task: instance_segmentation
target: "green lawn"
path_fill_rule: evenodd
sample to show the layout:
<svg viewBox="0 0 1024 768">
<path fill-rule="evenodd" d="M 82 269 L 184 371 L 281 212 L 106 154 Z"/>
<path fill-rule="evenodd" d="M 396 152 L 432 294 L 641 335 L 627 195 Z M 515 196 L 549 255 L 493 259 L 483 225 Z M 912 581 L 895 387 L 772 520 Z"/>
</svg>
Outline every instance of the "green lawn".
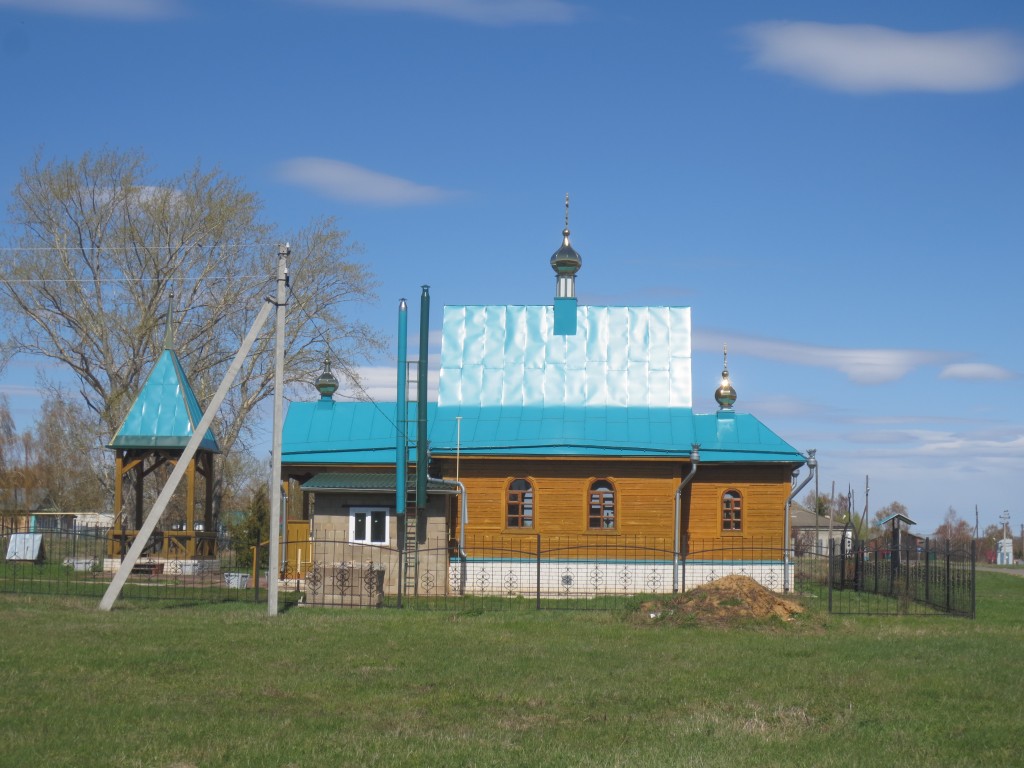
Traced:
<svg viewBox="0 0 1024 768">
<path fill-rule="evenodd" d="M 486 766 L 858 766 L 1012 766 L 1024 760 L 1019 728 L 1024 696 L 1024 578 L 983 572 L 978 577 L 978 617 L 975 621 L 935 617 L 834 617 L 813 608 L 793 622 L 750 622 L 727 628 L 664 623 L 649 624 L 627 612 L 451 612 L 294 608 L 272 619 L 253 604 L 191 605 L 121 602 L 112 613 L 97 612 L 95 600 L 0 594 L 0 765 L 7 766 Z"/>
</svg>

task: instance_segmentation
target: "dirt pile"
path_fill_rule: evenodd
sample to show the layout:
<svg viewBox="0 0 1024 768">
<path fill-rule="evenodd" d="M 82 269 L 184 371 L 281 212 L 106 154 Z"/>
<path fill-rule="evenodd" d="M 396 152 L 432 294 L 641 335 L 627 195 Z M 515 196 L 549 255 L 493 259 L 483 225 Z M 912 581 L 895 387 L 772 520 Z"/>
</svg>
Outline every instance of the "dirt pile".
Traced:
<svg viewBox="0 0 1024 768">
<path fill-rule="evenodd" d="M 767 619 L 773 617 L 788 621 L 803 610 L 802 606 L 764 587 L 750 577 L 738 575 L 729 575 L 669 599 L 646 602 L 641 606 L 640 619 L 647 622 L 696 623 L 706 625 L 726 624 L 738 619 Z"/>
</svg>

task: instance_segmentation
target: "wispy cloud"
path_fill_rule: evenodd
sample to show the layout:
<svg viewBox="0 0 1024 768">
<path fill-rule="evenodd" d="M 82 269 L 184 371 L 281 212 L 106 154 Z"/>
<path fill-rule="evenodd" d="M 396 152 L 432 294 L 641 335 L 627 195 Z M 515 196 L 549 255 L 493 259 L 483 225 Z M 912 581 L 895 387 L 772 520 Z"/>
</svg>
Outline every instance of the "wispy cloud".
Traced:
<svg viewBox="0 0 1024 768">
<path fill-rule="evenodd" d="M 364 366 L 358 368 L 358 374 L 360 378 L 361 388 L 357 388 L 347 383 L 343 383 L 339 391 L 338 396 L 344 399 L 367 399 L 377 402 L 395 402 L 397 398 L 397 374 L 395 366 Z M 439 372 L 435 369 L 430 369 L 427 376 L 428 388 L 428 400 L 436 401 L 439 378 Z M 415 397 L 415 392 L 410 396 Z"/>
<path fill-rule="evenodd" d="M 940 373 L 940 378 L 947 379 L 986 380 L 1008 380 L 1016 377 L 1011 371 L 995 365 L 980 363 L 959 363 L 946 366 Z"/>
<path fill-rule="evenodd" d="M 310 2 L 342 8 L 376 11 L 410 12 L 441 17 L 459 21 L 483 25 L 502 26 L 533 23 L 550 24 L 568 23 L 577 17 L 579 8 L 561 0 L 305 0 Z"/>
<path fill-rule="evenodd" d="M 160 19 L 179 15 L 183 12 L 178 0 L 0 0 L 0 7 L 16 8 L 41 13 L 82 17 L 91 17 L 137 21 Z"/>
<path fill-rule="evenodd" d="M 421 185 L 414 182 L 367 169 L 342 161 L 316 157 L 300 157 L 284 161 L 279 167 L 279 177 L 286 182 L 311 189 L 325 196 L 347 202 L 362 203 L 385 206 L 398 206 L 437 203 L 452 197 L 455 193 L 431 186 Z"/>
<path fill-rule="evenodd" d="M 1010 34 L 996 31 L 960 31 L 929 33 L 912 33 L 872 25 L 838 25 L 810 22 L 771 21 L 748 25 L 741 30 L 753 48 L 755 66 L 789 75 L 837 90 L 859 92 L 901 91 L 966 92 L 1008 88 L 1024 80 L 1024 41 Z"/>
<path fill-rule="evenodd" d="M 744 354 L 787 363 L 832 369 L 844 374 L 852 381 L 863 384 L 880 384 L 898 380 L 917 368 L 925 365 L 941 363 L 947 356 L 941 353 L 918 350 L 884 349 L 853 349 L 822 347 L 746 336 L 727 335 L 713 331 L 703 331 L 694 334 L 694 347 L 701 350 L 721 350 L 723 343 L 727 343 L 730 350 Z"/>
<path fill-rule="evenodd" d="M 1024 456 L 1024 435 L 1018 430 L 1008 430 L 1000 428 L 987 432 L 982 431 L 962 432 L 920 429 L 914 430 L 867 431 L 845 436 L 846 441 L 863 445 L 876 446 L 879 455 L 885 455 L 894 448 L 895 454 L 907 459 L 914 456 L 929 458 L 942 456 L 976 461 L 981 458 L 987 459 L 1006 459 L 1013 456 L 1018 460 Z"/>
</svg>

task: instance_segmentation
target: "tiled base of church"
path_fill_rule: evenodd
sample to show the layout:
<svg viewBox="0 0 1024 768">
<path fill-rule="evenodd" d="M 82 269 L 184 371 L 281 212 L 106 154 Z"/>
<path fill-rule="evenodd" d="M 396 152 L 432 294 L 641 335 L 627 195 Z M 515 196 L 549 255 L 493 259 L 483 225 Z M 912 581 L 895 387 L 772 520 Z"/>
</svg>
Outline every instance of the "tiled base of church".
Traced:
<svg viewBox="0 0 1024 768">
<path fill-rule="evenodd" d="M 469 560 L 452 562 L 449 571 L 450 594 L 498 595 L 531 597 L 540 592 L 542 598 L 590 598 L 599 596 L 652 593 L 671 593 L 676 586 L 683 592 L 732 574 L 748 576 L 772 591 L 784 591 L 784 564 L 778 561 L 688 562 L 674 570 L 673 563 L 578 561 L 545 561 L 538 566 L 535 562 Z M 790 564 L 789 584 L 793 583 L 793 568 Z"/>
</svg>

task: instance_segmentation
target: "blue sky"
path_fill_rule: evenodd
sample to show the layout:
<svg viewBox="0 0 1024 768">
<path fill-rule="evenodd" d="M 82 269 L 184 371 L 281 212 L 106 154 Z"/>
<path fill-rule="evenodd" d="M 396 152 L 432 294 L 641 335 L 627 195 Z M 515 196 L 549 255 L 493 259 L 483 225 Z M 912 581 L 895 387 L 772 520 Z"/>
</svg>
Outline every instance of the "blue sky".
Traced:
<svg viewBox="0 0 1024 768">
<path fill-rule="evenodd" d="M 399 297 L 409 297 L 415 321 L 420 284 L 430 283 L 435 328 L 444 303 L 547 304 L 555 287 L 548 259 L 560 243 L 564 194 L 571 193 L 572 242 L 584 258 L 576 289 L 583 303 L 688 305 L 694 309 L 694 408 L 711 412 L 725 342 L 740 410 L 753 413 L 799 449 L 818 448 L 823 492 L 853 486 L 861 509 L 865 475 L 871 476 L 870 511 L 898 499 L 927 532 L 951 506 L 972 522 L 978 504 L 983 527 L 1009 508 L 1014 529 L 1024 521 L 1024 414 L 1020 333 L 1024 214 L 1024 5 L 1018 2 L 698 3 L 531 0 L 251 0 L 241 3 L 188 0 L 0 0 L 0 76 L 6 116 L 0 125 L 0 194 L 5 198 L 36 149 L 59 158 L 105 147 L 142 148 L 161 175 L 174 175 L 199 160 L 243 178 L 286 234 L 317 214 L 336 215 L 359 243 L 380 283 L 378 304 L 359 310 L 381 330 L 393 336 Z M 15 361 L 0 379 L 24 428 L 39 401 L 32 389 L 34 361 Z M 372 392 L 388 400 L 394 367 L 385 359 L 364 373 Z"/>
</svg>

